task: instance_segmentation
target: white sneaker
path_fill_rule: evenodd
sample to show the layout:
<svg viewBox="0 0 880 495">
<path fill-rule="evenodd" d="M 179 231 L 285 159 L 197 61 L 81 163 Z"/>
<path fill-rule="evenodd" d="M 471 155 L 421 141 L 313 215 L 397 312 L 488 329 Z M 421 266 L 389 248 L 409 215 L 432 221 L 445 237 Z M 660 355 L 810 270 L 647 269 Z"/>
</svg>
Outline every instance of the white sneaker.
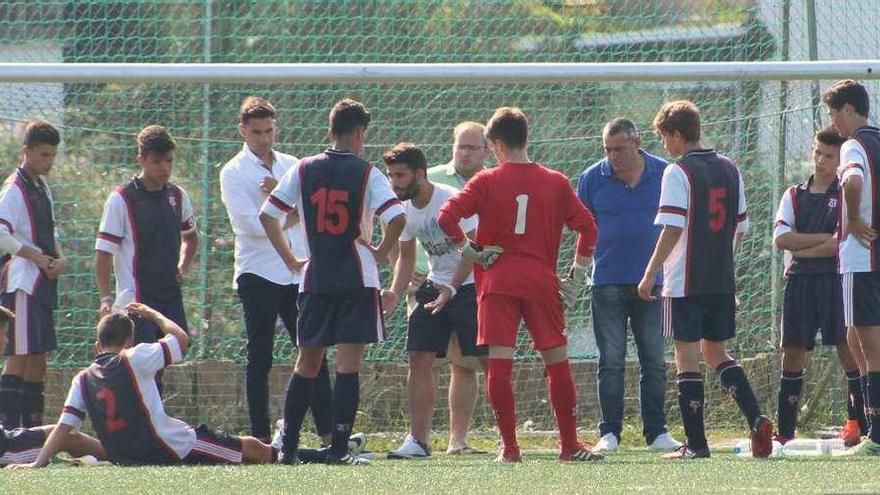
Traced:
<svg viewBox="0 0 880 495">
<path fill-rule="evenodd" d="M 270 445 L 280 451 L 282 447 L 282 436 L 284 428 L 284 419 L 278 419 L 275 424 L 275 429 Z"/>
<path fill-rule="evenodd" d="M 682 443 L 678 441 L 667 432 L 665 432 L 656 437 L 652 443 L 648 447 L 650 450 L 659 451 L 671 452 L 676 450 L 682 446 Z"/>
<path fill-rule="evenodd" d="M 349 454 L 353 456 L 358 457 L 364 452 L 366 447 L 367 439 L 365 434 L 361 432 L 354 434 L 350 436 L 348 442 Z"/>
<path fill-rule="evenodd" d="M 388 459 L 426 459 L 431 456 L 430 449 L 427 445 L 417 441 L 413 436 L 408 434 L 401 447 L 394 451 L 388 452 Z"/>
<path fill-rule="evenodd" d="M 612 433 L 609 433 L 602 436 L 598 442 L 592 447 L 591 451 L 595 453 L 602 454 L 612 453 L 618 451 L 619 447 L 619 443 L 616 436 Z"/>
</svg>

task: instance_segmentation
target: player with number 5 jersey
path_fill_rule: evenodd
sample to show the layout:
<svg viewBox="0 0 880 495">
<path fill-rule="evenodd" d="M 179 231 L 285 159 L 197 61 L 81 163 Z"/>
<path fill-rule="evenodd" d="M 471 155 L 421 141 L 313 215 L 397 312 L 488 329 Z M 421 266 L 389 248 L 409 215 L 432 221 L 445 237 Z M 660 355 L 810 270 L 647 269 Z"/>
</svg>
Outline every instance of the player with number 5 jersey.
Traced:
<svg viewBox="0 0 880 495">
<path fill-rule="evenodd" d="M 511 376 L 517 334 L 521 320 L 525 320 L 536 349 L 541 353 L 547 373 L 551 398 L 560 434 L 560 461 L 586 461 L 600 459 L 579 443 L 576 435 L 577 399 L 567 353 L 566 329 L 556 270 L 562 229 L 566 226 L 579 233 L 577 252 L 581 257 L 591 257 L 596 237 L 595 219 L 578 199 L 567 177 L 530 160 L 527 153 L 528 124 L 525 116 L 519 108 L 503 107 L 497 110 L 487 124 L 485 133 L 499 164 L 497 168 L 481 171 L 472 178 L 458 194 L 449 199 L 439 212 L 438 223 L 447 236 L 468 255 L 477 259 L 478 345 L 489 345 L 489 369 L 487 375 L 487 391 L 504 447 L 498 460 L 504 462 L 519 462 L 521 458 L 516 436 L 516 418 Z M 476 235 L 476 248 L 470 245 L 460 227 L 459 220 L 479 214 L 480 222 Z M 501 255 L 486 256 L 480 246 L 499 245 L 503 250 Z"/>
</svg>

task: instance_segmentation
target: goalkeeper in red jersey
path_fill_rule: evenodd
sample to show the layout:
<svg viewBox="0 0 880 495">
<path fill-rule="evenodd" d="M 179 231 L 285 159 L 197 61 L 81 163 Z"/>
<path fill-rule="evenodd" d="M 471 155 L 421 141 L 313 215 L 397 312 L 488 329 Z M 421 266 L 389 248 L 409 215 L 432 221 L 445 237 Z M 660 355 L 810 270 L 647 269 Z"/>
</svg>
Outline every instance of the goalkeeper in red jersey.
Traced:
<svg viewBox="0 0 880 495">
<path fill-rule="evenodd" d="M 489 345 L 489 369 L 487 375 L 487 391 L 504 447 L 498 461 L 521 462 L 521 457 L 516 436 L 516 414 L 511 376 L 517 333 L 521 319 L 525 320 L 535 348 L 539 351 L 545 364 L 551 400 L 560 430 L 561 461 L 585 461 L 602 459 L 579 443 L 576 435 L 577 415 L 577 398 L 568 357 L 561 289 L 556 270 L 560 240 L 563 226 L 579 232 L 575 275 L 564 282 L 562 290 L 568 294 L 586 284 L 585 267 L 595 245 L 596 229 L 593 217 L 577 198 L 567 177 L 530 160 L 527 153 L 528 124 L 525 116 L 519 108 L 503 107 L 497 110 L 487 124 L 485 133 L 500 166 L 479 172 L 440 209 L 438 220 L 440 227 L 462 252 L 476 262 L 478 314 L 478 345 Z M 474 243 L 469 242 L 459 226 L 460 219 L 479 214 L 480 222 Z"/>
</svg>

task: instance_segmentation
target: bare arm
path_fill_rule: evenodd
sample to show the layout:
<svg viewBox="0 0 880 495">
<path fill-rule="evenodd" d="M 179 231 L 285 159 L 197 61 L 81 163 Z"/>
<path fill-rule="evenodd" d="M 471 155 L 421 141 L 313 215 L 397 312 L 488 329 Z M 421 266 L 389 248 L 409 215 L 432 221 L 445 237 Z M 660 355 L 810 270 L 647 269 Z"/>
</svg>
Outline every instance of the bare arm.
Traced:
<svg viewBox="0 0 880 495">
<path fill-rule="evenodd" d="M 193 231 L 182 234 L 181 259 L 178 267 L 179 281 L 180 283 L 184 277 L 185 278 L 189 271 L 195 258 L 199 245 L 199 239 L 197 230 L 191 230 Z"/>
<path fill-rule="evenodd" d="M 857 176 L 851 176 L 846 179 L 843 189 L 843 194 L 844 200 L 847 210 L 847 232 L 843 234 L 852 233 L 858 241 L 867 246 L 872 241 L 877 238 L 877 232 L 871 226 L 866 224 L 860 215 L 860 206 L 863 181 L 861 177 Z"/>
<path fill-rule="evenodd" d="M 661 232 L 653 254 L 647 266 L 643 277 L 638 287 L 639 295 L 642 299 L 649 300 L 656 299 L 650 294 L 656 282 L 657 273 L 681 237 L 683 228 L 666 225 Z"/>
<path fill-rule="evenodd" d="M 796 258 L 828 258 L 836 256 L 838 252 L 838 240 L 834 237 L 832 237 L 821 244 L 803 249 L 792 251 L 792 255 Z"/>
<path fill-rule="evenodd" d="M 99 317 L 102 317 L 110 312 L 112 307 L 113 299 L 111 291 L 111 278 L 113 259 L 113 255 L 105 251 L 96 250 L 95 261 L 95 278 L 101 301 L 101 305 L 99 311 Z"/>
<path fill-rule="evenodd" d="M 382 238 L 379 244 L 376 248 L 376 253 L 378 259 L 388 259 L 390 253 L 392 249 L 398 242 L 400 236 L 406 224 L 406 218 L 405 214 L 399 214 L 389 221 L 384 230 Z"/>
<path fill-rule="evenodd" d="M 291 272 L 299 272 L 305 264 L 305 261 L 297 259 L 291 249 L 283 233 L 281 224 L 277 219 L 266 213 L 261 213 L 259 217 L 267 237 L 270 241 L 277 252 Z"/>
<path fill-rule="evenodd" d="M 774 238 L 774 244 L 778 249 L 783 250 L 796 251 L 821 246 L 834 236 L 827 233 L 802 233 L 791 231 Z"/>
<path fill-rule="evenodd" d="M 18 468 L 22 467 L 37 468 L 41 468 L 47 466 L 54 455 L 62 451 L 62 447 L 66 440 L 74 431 L 71 426 L 64 424 L 58 424 L 49 435 L 46 441 L 40 451 L 37 458 L 33 463 L 25 465 L 10 465 L 9 468 Z"/>
</svg>

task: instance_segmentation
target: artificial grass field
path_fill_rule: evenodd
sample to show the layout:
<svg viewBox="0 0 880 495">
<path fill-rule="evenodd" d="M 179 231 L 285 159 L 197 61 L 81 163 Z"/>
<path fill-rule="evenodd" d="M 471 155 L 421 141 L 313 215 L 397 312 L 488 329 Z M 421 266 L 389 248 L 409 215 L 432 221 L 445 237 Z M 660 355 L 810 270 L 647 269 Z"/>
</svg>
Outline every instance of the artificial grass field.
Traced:
<svg viewBox="0 0 880 495">
<path fill-rule="evenodd" d="M 624 450 L 595 463 L 560 464 L 550 452 L 526 451 L 523 464 L 494 464 L 490 455 L 455 457 L 440 453 L 425 461 L 385 460 L 379 453 L 372 466 L 348 467 L 316 465 L 282 466 L 123 468 L 110 466 L 75 468 L 57 464 L 41 470 L 0 470 L 0 493 L 17 495 L 99 493 L 104 495 L 137 493 L 218 495 L 296 493 L 370 494 L 374 493 L 429 494 L 446 493 L 464 494 L 479 493 L 567 494 L 632 493 L 744 493 L 749 492 L 798 494 L 805 493 L 877 493 L 880 489 L 880 458 L 856 457 L 804 457 L 755 460 L 736 458 L 728 448 L 715 450 L 711 459 L 677 462 L 661 460 L 656 453 L 638 449 Z"/>
</svg>

